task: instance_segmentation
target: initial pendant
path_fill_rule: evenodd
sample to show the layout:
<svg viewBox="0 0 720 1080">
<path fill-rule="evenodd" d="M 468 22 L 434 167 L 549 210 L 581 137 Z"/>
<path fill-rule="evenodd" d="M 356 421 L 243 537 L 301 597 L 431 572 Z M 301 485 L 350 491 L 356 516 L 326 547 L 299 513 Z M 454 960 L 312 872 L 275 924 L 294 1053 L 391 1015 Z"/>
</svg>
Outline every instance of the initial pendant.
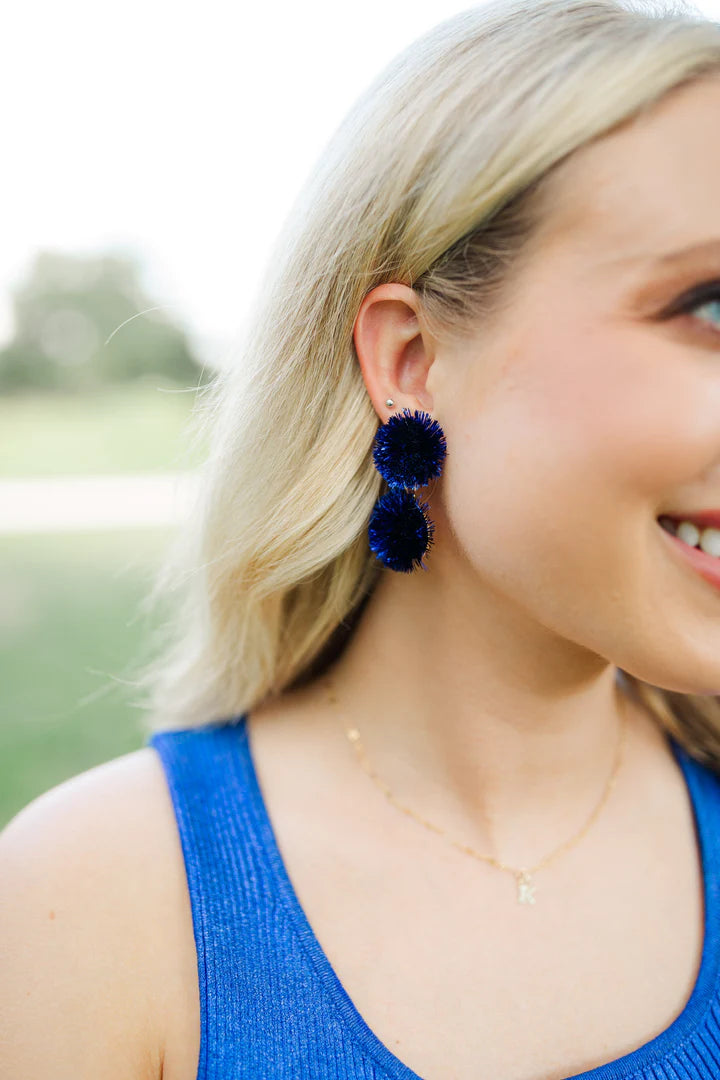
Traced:
<svg viewBox="0 0 720 1080">
<path fill-rule="evenodd" d="M 527 903 L 534 904 L 536 901 L 534 893 L 536 887 L 532 882 L 530 873 L 523 869 L 516 872 L 518 888 L 517 899 L 519 903 Z"/>
</svg>

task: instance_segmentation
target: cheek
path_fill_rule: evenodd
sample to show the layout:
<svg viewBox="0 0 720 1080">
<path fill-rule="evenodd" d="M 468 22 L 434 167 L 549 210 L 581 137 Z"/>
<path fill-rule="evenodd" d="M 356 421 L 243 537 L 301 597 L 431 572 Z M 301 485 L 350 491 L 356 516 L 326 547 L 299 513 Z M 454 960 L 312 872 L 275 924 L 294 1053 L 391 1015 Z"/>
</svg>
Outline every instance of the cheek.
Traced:
<svg viewBox="0 0 720 1080">
<path fill-rule="evenodd" d="M 598 335 L 588 328 L 574 336 L 549 333 L 549 342 L 535 341 L 531 350 L 517 347 L 484 385 L 465 388 L 446 435 L 456 462 L 447 461 L 448 488 L 454 490 L 453 505 L 462 512 L 465 493 L 476 506 L 513 523 L 513 528 L 548 523 L 548 514 L 559 521 L 597 526 L 598 514 L 651 512 L 681 485 L 688 486 L 720 456 L 720 383 L 715 367 L 699 367 L 698 356 L 660 339 L 648 341 L 648 332 Z"/>
<path fill-rule="evenodd" d="M 701 408 L 697 383 L 679 363 L 678 350 L 630 347 L 608 336 L 593 343 L 591 334 L 582 334 L 574 341 L 552 337 L 552 348 L 543 349 L 536 341 L 532 354 L 518 351 L 505 361 L 494 384 L 465 394 L 447 429 L 448 451 L 443 490 L 449 522 L 458 542 L 475 568 L 507 583 L 514 580 L 527 598 L 527 590 L 546 586 L 618 591 L 643 578 L 640 562 L 654 531 L 657 508 L 677 486 L 693 477 L 707 459 L 711 424 L 690 434 L 686 411 Z"/>
</svg>

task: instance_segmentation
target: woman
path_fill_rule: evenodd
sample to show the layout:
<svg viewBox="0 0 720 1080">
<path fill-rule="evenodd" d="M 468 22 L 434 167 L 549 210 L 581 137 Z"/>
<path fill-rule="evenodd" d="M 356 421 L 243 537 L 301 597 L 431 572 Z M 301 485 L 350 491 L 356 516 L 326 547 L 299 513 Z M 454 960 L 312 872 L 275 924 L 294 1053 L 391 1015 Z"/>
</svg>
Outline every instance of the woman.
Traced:
<svg viewBox="0 0 720 1080">
<path fill-rule="evenodd" d="M 2 836 L 7 1077 L 322 1080 L 329 1077 L 521 1080 L 720 1077 L 720 314 L 720 27 L 680 8 L 648 10 L 611 0 L 535 0 L 479 7 L 450 19 L 409 47 L 360 99 L 322 156 L 276 245 L 241 361 L 206 396 L 200 429 L 213 437 L 198 505 L 160 579 L 155 597 L 186 583 L 169 642 L 140 680 L 151 688 L 147 746 L 63 783 L 24 808 Z"/>
</svg>

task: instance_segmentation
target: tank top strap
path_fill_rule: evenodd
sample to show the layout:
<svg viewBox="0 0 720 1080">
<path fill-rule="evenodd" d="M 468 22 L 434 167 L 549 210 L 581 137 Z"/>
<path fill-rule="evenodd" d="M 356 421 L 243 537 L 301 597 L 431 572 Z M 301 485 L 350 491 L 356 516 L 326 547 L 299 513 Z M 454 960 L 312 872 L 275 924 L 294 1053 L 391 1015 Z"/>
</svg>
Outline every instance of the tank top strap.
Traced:
<svg viewBox="0 0 720 1080">
<path fill-rule="evenodd" d="M 173 805 L 185 865 L 197 958 L 201 1030 L 197 1080 L 297 1080 L 297 1076 L 338 1080 L 380 1080 L 388 1075 L 352 1037 L 316 969 L 316 963 L 279 888 L 268 847 L 270 839 L 249 746 L 245 714 L 218 725 L 155 732 L 146 739 L 161 759 Z"/>
</svg>

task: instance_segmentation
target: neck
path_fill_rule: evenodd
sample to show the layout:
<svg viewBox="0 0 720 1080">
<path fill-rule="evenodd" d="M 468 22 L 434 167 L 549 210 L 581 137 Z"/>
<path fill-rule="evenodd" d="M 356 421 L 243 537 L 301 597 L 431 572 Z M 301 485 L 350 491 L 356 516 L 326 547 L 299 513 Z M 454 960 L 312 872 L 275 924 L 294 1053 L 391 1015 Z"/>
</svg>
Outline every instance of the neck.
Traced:
<svg viewBox="0 0 720 1080">
<path fill-rule="evenodd" d="M 538 624 L 500 598 L 484 594 L 482 600 L 447 580 L 430 583 L 428 575 L 382 575 L 345 651 L 328 673 L 344 725 L 358 727 L 371 766 L 398 798 L 455 834 L 519 865 L 543 854 L 548 845 L 581 828 L 604 794 L 616 760 L 622 722 L 626 722 L 625 762 L 640 739 L 661 748 L 664 736 L 644 710 L 626 697 L 614 666 Z"/>
</svg>

